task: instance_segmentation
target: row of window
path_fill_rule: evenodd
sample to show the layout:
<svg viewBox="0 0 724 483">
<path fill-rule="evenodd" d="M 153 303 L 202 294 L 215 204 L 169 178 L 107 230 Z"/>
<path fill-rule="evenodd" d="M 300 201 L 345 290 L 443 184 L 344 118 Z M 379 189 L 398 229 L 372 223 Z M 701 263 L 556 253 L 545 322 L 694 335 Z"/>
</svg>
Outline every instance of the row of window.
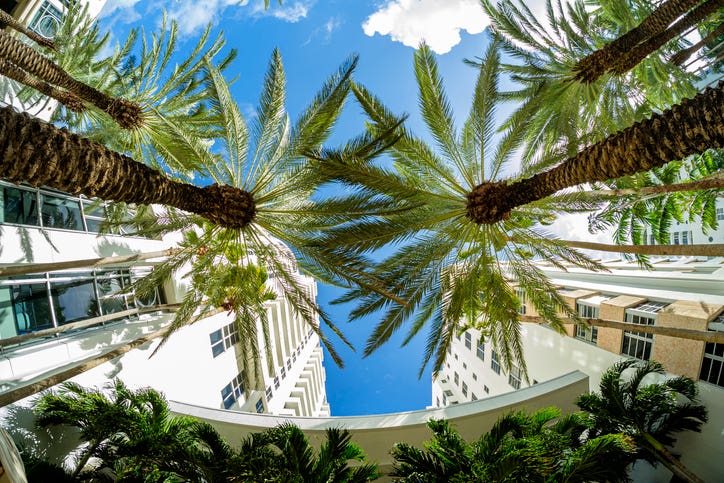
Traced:
<svg viewBox="0 0 724 483">
<path fill-rule="evenodd" d="M 71 196 L 50 190 L 16 186 L 5 182 L 0 182 L 0 224 L 12 224 L 50 229 L 60 229 L 85 232 L 99 233 L 101 224 L 107 219 L 110 207 L 103 201 Z M 117 234 L 133 233 L 138 230 L 132 224 L 112 228 L 111 232 Z"/>
<path fill-rule="evenodd" d="M 215 358 L 226 350 L 230 348 L 239 341 L 239 332 L 236 323 L 231 323 L 209 334 L 211 347 L 213 356 Z"/>
<path fill-rule="evenodd" d="M 273 384 L 274 388 L 272 389 L 271 385 L 266 387 L 265 394 L 268 402 L 273 396 L 273 391 L 280 387 L 280 376 L 283 380 L 287 374 L 287 370 L 291 370 L 293 363 L 296 362 L 297 358 L 309 340 L 313 333 L 313 329 L 310 329 L 307 334 L 296 349 L 287 359 L 285 365 L 280 366 L 279 375 L 273 378 Z"/>
<path fill-rule="evenodd" d="M 705 349 L 700 374 L 700 379 L 724 388 L 724 344 L 710 342 L 705 345 Z M 720 315 L 715 321 L 724 326 L 724 315 Z"/>
<path fill-rule="evenodd" d="M 130 309 L 158 303 L 158 293 L 143 298 L 137 297 L 132 293 L 120 293 L 124 288 L 130 285 L 135 276 L 127 268 L 117 270 L 99 270 L 87 272 L 38 274 L 0 279 L 0 338 L 8 338 L 27 333 L 60 326 L 98 316 L 111 314 Z"/>
</svg>

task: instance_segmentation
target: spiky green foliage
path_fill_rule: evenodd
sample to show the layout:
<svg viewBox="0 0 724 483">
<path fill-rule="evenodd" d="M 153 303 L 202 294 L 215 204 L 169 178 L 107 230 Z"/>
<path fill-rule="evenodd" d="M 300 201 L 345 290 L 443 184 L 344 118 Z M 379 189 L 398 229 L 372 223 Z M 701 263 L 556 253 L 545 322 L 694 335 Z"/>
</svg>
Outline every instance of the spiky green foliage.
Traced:
<svg viewBox="0 0 724 483">
<path fill-rule="evenodd" d="M 546 408 L 529 415 L 522 411 L 508 414 L 500 418 L 490 431 L 471 443 L 466 442 L 446 420 L 430 420 L 428 426 L 433 432 L 433 440 L 424 443 L 424 450 L 405 443 L 397 443 L 391 451 L 396 463 L 392 475 L 398 482 L 497 482 L 520 481 L 543 482 L 627 481 L 626 462 L 633 448 L 629 439 L 622 435 L 609 435 L 593 438 L 585 437 L 586 424 L 580 415 L 572 414 L 562 418 L 558 408 Z"/>
<path fill-rule="evenodd" d="M 641 0 L 615 0 L 595 3 L 579 0 L 569 3 L 556 0 L 546 0 L 545 19 L 535 15 L 525 3 L 512 0 L 482 0 L 483 7 L 491 19 L 491 29 L 504 39 L 504 50 L 513 60 L 503 68 L 520 87 L 502 94 L 503 99 L 521 103 L 502 127 L 520 132 L 524 142 L 522 158 L 524 169 L 529 172 L 549 166 L 616 131 L 694 94 L 693 75 L 667 64 L 666 57 L 686 44 L 679 39 L 648 58 L 624 76 L 605 76 L 589 84 L 573 80 L 573 68 L 579 60 L 634 27 L 649 14 L 655 4 Z"/>
<path fill-rule="evenodd" d="M 333 481 L 343 483 L 360 483 L 376 480 L 379 476 L 376 464 L 368 462 L 364 453 L 360 447 L 351 441 L 351 435 L 349 431 L 337 428 L 330 428 L 325 431 L 325 440 L 316 452 L 300 428 L 290 423 L 285 423 L 262 433 L 252 434 L 243 440 L 241 454 L 245 463 L 240 466 L 246 481 L 258 483 L 269 481 L 269 476 L 275 481 L 283 481 L 293 483 L 321 483 Z M 259 468 L 260 472 L 251 471 L 244 464 L 250 464 Z"/>
<path fill-rule="evenodd" d="M 674 433 L 682 431 L 699 431 L 708 418 L 706 407 L 699 402 L 696 382 L 684 376 L 667 377 L 662 364 L 653 361 L 625 360 L 617 363 L 603 374 L 599 388 L 600 393 L 582 394 L 577 401 L 578 406 L 589 413 L 592 427 L 591 434 L 596 435 L 624 433 L 633 438 L 637 447 L 637 456 L 653 463 L 662 462 L 676 474 L 680 474 L 674 464 L 669 458 L 666 448 L 675 442 Z"/>
<path fill-rule="evenodd" d="M 148 388 L 132 390 L 119 380 L 115 380 L 105 390 L 84 388 L 74 383 L 64 383 L 58 392 L 45 394 L 35 404 L 36 421 L 40 426 L 63 425 L 78 428 L 81 442 L 73 477 L 89 477 L 112 473 L 115 481 L 163 481 L 178 479 L 197 481 L 219 481 L 225 473 L 228 460 L 234 457 L 233 452 L 209 425 L 184 416 L 171 417 L 164 395 Z M 90 457 L 99 459 L 92 469 L 85 469 Z"/>
<path fill-rule="evenodd" d="M 670 244 L 670 231 L 674 222 L 690 222 L 700 219 L 703 234 L 717 229 L 716 208 L 717 199 L 723 195 L 721 189 L 712 189 L 699 191 L 682 191 L 641 196 L 618 196 L 606 204 L 603 209 L 589 216 L 589 229 L 592 233 L 614 227 L 614 241 L 618 244 L 646 244 L 652 242 L 644 236 L 649 234 L 659 244 Z M 669 163 L 664 167 L 630 177 L 617 179 L 603 189 L 637 189 L 653 186 L 662 186 L 685 182 L 691 182 L 718 175 L 724 168 L 724 150 L 710 150 L 680 162 Z"/>
<path fill-rule="evenodd" d="M 134 101 L 142 107 L 144 121 L 141 127 L 131 130 L 120 129 L 108 116 L 91 106 L 80 114 L 61 107 L 54 114 L 54 119 L 68 125 L 75 132 L 103 143 L 107 146 L 154 167 L 163 167 L 177 175 L 187 175 L 198 166 L 198 153 L 205 149 L 205 140 L 213 136 L 217 119 L 205 104 L 206 96 L 204 82 L 205 63 L 219 54 L 225 43 L 221 35 L 212 39 L 209 25 L 192 49 L 178 61 L 178 27 L 175 21 L 167 22 L 165 16 L 157 33 L 147 36 L 145 32 L 134 28 L 122 44 L 117 44 L 112 54 L 104 58 L 110 40 L 109 33 L 101 34 L 99 26 L 75 6 L 71 6 L 56 36 L 57 49 L 47 54 L 74 77 L 109 95 Z M 237 54 L 233 49 L 216 63 L 220 69 L 226 68 Z"/>
<path fill-rule="evenodd" d="M 493 140 L 498 92 L 499 60 L 497 45 L 492 43 L 479 70 L 470 113 L 460 130 L 456 129 L 452 112 L 433 55 L 425 45 L 415 53 L 415 66 L 422 116 L 434 142 L 432 146 L 403 128 L 399 128 L 400 139 L 389 150 L 395 170 L 377 165 L 355 162 L 328 152 L 322 168 L 326 173 L 355 189 L 355 195 L 382 203 L 394 201 L 399 209 L 380 216 L 369 216 L 336 229 L 326 236 L 337 246 L 363 254 L 389 244 L 396 244 L 398 249 L 378 265 L 376 275 L 388 281 L 387 292 L 397 294 L 397 299 L 364 287 L 350 292 L 342 301 L 358 300 L 358 306 L 352 313 L 353 320 L 382 310 L 381 319 L 366 343 L 365 354 L 369 355 L 402 327 L 408 328 L 405 344 L 427 326 L 429 330 L 423 367 L 431 360 L 435 373 L 441 366 L 454 335 L 468 327 L 480 328 L 485 339 L 491 341 L 506 370 L 515 362 L 525 372 L 518 318 L 520 302 L 515 290 L 525 290 L 527 298 L 555 329 L 562 330 L 561 316 L 577 317 L 533 262 L 537 258 L 549 259 L 559 266 L 564 260 L 593 270 L 603 268 L 535 227 L 536 223 L 548 224 L 553 213 L 543 202 L 536 208 L 524 206 L 513 210 L 510 217 L 494 224 L 477 224 L 467 217 L 467 194 L 484 181 L 503 180 L 516 141 L 505 135 L 497 144 Z M 357 99 L 371 120 L 370 131 L 374 134 L 389 129 L 397 120 L 381 102 L 360 85 L 353 87 Z"/>
<path fill-rule="evenodd" d="M 152 275 L 136 285 L 142 292 L 161 282 L 190 261 L 197 272 L 218 257 L 228 257 L 230 249 L 253 257 L 252 263 L 264 268 L 273 279 L 274 292 L 283 294 L 295 313 L 317 332 L 334 360 L 341 365 L 341 360 L 320 328 L 320 319 L 347 343 L 330 319 L 317 305 L 313 294 L 306 288 L 311 281 L 300 274 L 300 270 L 324 281 L 348 283 L 352 280 L 365 284 L 364 260 L 327 243 L 321 235 L 322 229 L 344 223 L 359 213 L 368 211 L 368 199 L 332 199 L 316 202 L 311 199 L 318 186 L 330 179 L 316 169 L 317 161 L 312 158 L 330 134 L 350 89 L 350 76 L 356 64 L 356 58 L 349 59 L 325 83 L 309 105 L 292 124 L 284 108 L 286 83 L 281 55 L 275 50 L 268 68 L 256 114 L 249 126 L 231 96 L 228 86 L 219 69 L 207 62 L 205 66 L 207 77 L 205 89 L 211 107 L 220 120 L 221 134 L 208 149 L 197 152 L 196 165 L 201 166 L 197 178 L 235 187 L 250 193 L 255 203 L 255 213 L 251 222 L 239 229 L 228 229 L 204 224 L 199 217 L 169 210 L 159 218 L 135 221 L 144 227 L 141 233 L 161 234 L 174 231 L 190 232 L 205 227 L 180 253 L 156 267 Z M 358 160 L 374 157 L 384 145 L 384 139 L 361 138 L 351 142 L 341 150 Z M 180 314 L 167 337 L 184 323 L 197 320 L 189 314 L 195 304 L 183 302 L 188 309 Z M 249 310 L 241 305 L 257 298 L 259 290 L 252 286 L 253 294 L 236 296 L 233 312 Z M 201 246 L 206 251 L 202 258 L 194 261 Z M 252 335 L 240 327 L 243 339 Z M 198 300 L 198 295 L 188 294 L 189 301 Z M 239 256 L 237 265 L 247 266 Z"/>
</svg>

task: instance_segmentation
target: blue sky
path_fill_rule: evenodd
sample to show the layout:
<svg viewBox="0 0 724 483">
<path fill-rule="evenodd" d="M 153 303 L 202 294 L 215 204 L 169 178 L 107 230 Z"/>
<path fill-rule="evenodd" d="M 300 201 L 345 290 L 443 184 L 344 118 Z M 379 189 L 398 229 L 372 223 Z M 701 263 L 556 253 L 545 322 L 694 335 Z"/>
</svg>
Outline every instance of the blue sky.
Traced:
<svg viewBox="0 0 724 483">
<path fill-rule="evenodd" d="M 361 1 L 339 0 L 284 0 L 282 7 L 272 0 L 269 10 L 263 11 L 263 0 L 234 1 L 226 0 L 193 1 L 110 0 L 101 15 L 102 26 L 111 29 L 116 39 L 123 40 L 129 28 L 142 24 L 149 34 L 159 26 L 163 9 L 179 22 L 183 48 L 192 48 L 207 23 L 212 22 L 214 32 L 223 31 L 229 47 L 237 48 L 239 55 L 226 75 L 238 77 L 231 90 L 242 109 L 251 111 L 256 104 L 265 71 L 273 49 L 279 47 L 287 75 L 288 97 L 287 108 L 293 120 L 311 99 L 324 80 L 350 55 L 359 53 L 360 61 L 354 77 L 397 112 L 410 114 L 409 125 L 421 135 L 424 131 L 417 109 L 416 90 L 412 65 L 414 48 L 423 37 L 437 54 L 439 64 L 452 105 L 460 120 L 467 115 L 476 72 L 462 63 L 464 59 L 482 55 L 489 39 L 484 30 L 487 21 L 477 0 L 395 0 Z M 431 400 L 430 368 L 418 379 L 425 337 L 423 333 L 404 348 L 400 347 L 401 333 L 367 359 L 361 359 L 360 351 L 376 320 L 367 320 L 346 324 L 348 307 L 329 306 L 328 302 L 340 294 L 320 284 L 318 301 L 329 310 L 359 352 L 353 354 L 338 343 L 347 367 L 341 371 L 327 358 L 327 394 L 333 415 L 352 415 L 423 409 Z M 332 139 L 339 142 L 362 131 L 364 118 L 353 101 L 348 104 Z"/>
</svg>

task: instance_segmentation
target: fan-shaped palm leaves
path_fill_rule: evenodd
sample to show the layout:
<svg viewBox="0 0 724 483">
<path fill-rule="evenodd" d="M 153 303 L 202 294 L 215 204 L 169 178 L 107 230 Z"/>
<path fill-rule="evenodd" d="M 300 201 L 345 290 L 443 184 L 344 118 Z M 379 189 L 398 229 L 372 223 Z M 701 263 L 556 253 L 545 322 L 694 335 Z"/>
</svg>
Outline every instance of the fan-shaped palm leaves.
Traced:
<svg viewBox="0 0 724 483">
<path fill-rule="evenodd" d="M 582 410 L 589 412 L 593 426 L 592 434 L 596 435 L 622 432 L 632 437 L 636 443 L 639 457 L 652 462 L 661 462 L 675 474 L 689 481 L 701 481 L 665 448 L 675 442 L 673 433 L 686 430 L 698 431 L 707 420 L 707 410 L 699 401 L 695 382 L 686 377 L 664 378 L 664 369 L 660 363 L 652 361 L 624 360 L 614 365 L 605 372 L 600 383 L 600 393 L 584 394 L 579 397 L 577 403 Z M 633 373 L 624 376 L 629 369 Z"/>
<path fill-rule="evenodd" d="M 547 482 L 628 481 L 626 465 L 633 449 L 631 441 L 625 436 L 611 434 L 589 439 L 583 436 L 587 427 L 581 415 L 571 414 L 560 419 L 560 411 L 555 408 L 546 408 L 529 415 L 522 412 L 510 413 L 499 419 L 490 431 L 471 443 L 467 443 L 445 420 L 431 420 L 427 425 L 433 432 L 433 439 L 424 444 L 424 451 L 405 443 L 397 443 L 391 452 L 396 462 L 392 475 L 395 481 L 412 483 L 422 481 L 431 483 L 456 482 L 511 482 L 516 481 Z"/>
</svg>

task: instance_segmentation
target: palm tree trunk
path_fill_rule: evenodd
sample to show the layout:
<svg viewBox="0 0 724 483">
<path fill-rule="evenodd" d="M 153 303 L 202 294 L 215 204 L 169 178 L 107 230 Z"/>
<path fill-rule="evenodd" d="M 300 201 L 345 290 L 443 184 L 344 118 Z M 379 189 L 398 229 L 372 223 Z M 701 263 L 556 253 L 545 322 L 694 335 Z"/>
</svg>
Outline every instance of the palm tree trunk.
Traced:
<svg viewBox="0 0 724 483">
<path fill-rule="evenodd" d="M 66 261 L 62 262 L 42 263 L 35 263 L 4 267 L 0 267 L 0 277 L 5 277 L 48 272 L 77 268 L 92 268 L 101 266 L 114 265 L 157 258 L 172 256 L 180 252 L 180 249 L 169 249 L 155 252 L 139 253 L 131 255 L 116 256 Z"/>
<path fill-rule="evenodd" d="M 628 331 L 639 332 L 676 338 L 683 339 L 700 341 L 710 343 L 724 343 L 724 332 L 687 329 L 654 325 L 644 325 L 625 322 L 594 318 L 582 318 L 583 325 L 597 327 L 610 328 Z M 540 324 L 550 322 L 542 316 L 519 315 L 519 321 L 523 323 L 533 323 Z M 576 319 L 562 316 L 561 320 L 565 323 L 570 324 L 576 324 L 581 322 Z"/>
<path fill-rule="evenodd" d="M 694 483 L 703 483 L 705 482 L 701 479 L 685 466 L 666 449 L 664 445 L 659 442 L 651 435 L 643 431 L 642 435 L 649 445 L 659 460 L 674 474 L 682 477 L 688 481 Z"/>
<path fill-rule="evenodd" d="M 704 256 L 709 257 L 724 256 L 724 244 L 684 245 L 615 245 L 589 242 L 577 241 L 559 240 L 566 246 L 573 248 L 610 252 L 659 256 Z"/>
<path fill-rule="evenodd" d="M 27 28 L 6 12 L 0 9 L 0 26 L 7 26 L 23 34 L 41 46 L 55 50 L 55 44 L 53 40 L 46 38 Z"/>
<path fill-rule="evenodd" d="M 129 157 L 112 151 L 100 144 L 71 133 L 23 113 L 17 113 L 10 107 L 0 108 L 0 177 L 16 183 L 27 183 L 33 186 L 46 186 L 62 191 L 110 200 L 141 204 L 163 204 L 203 216 L 213 223 L 229 228 L 243 228 L 252 221 L 256 213 L 254 200 L 248 192 L 229 186 L 211 185 L 202 188 L 172 180 L 163 173 L 135 161 Z"/>
<path fill-rule="evenodd" d="M 510 183 L 504 181 L 480 184 L 468 194 L 467 215 L 471 220 L 479 224 L 491 224 L 506 218 L 513 208 L 547 197 L 560 190 L 587 182 L 604 181 L 652 169 L 703 151 L 724 146 L 724 81 L 715 87 L 707 89 L 692 99 L 685 99 L 682 103 L 622 130 L 583 150 L 554 168 L 531 177 Z"/>
<path fill-rule="evenodd" d="M 722 23 L 712 32 L 703 39 L 689 48 L 681 50 L 670 58 L 670 62 L 678 66 L 684 63 L 690 56 L 710 42 L 722 35 L 724 35 L 724 23 Z"/>
<path fill-rule="evenodd" d="M 616 75 L 622 75 L 632 69 L 652 53 L 660 49 L 663 45 L 714 13 L 724 4 L 724 0 L 709 0 L 695 8 L 680 20 L 670 27 L 639 44 L 618 58 L 611 67 L 612 73 Z"/>
<path fill-rule="evenodd" d="M 596 81 L 599 77 L 609 70 L 616 59 L 633 49 L 636 45 L 665 30 L 671 22 L 698 4 L 702 0 L 668 0 L 664 2 L 635 28 L 579 61 L 574 68 L 574 79 L 588 83 Z"/>
<path fill-rule="evenodd" d="M 593 196 L 608 196 L 612 197 L 629 196 L 640 196 L 655 195 L 687 191 L 696 191 L 720 189 L 724 188 L 724 172 L 717 172 L 700 179 L 696 181 L 656 186 L 650 186 L 632 189 L 594 190 L 584 192 L 589 193 Z"/>
<path fill-rule="evenodd" d="M 18 67 L 46 82 L 63 88 L 73 93 L 82 100 L 94 105 L 111 116 L 122 128 L 131 129 L 143 124 L 143 116 L 141 108 L 135 103 L 125 100 L 111 97 L 75 79 L 59 66 L 28 46 L 4 32 L 0 32 L 0 58 L 11 62 Z"/>
<path fill-rule="evenodd" d="M 81 112 L 85 110 L 84 104 L 78 97 L 71 93 L 57 88 L 30 75 L 7 60 L 0 59 L 0 74 L 4 75 L 9 78 L 34 89 L 46 96 L 56 100 L 74 112 Z"/>
</svg>

